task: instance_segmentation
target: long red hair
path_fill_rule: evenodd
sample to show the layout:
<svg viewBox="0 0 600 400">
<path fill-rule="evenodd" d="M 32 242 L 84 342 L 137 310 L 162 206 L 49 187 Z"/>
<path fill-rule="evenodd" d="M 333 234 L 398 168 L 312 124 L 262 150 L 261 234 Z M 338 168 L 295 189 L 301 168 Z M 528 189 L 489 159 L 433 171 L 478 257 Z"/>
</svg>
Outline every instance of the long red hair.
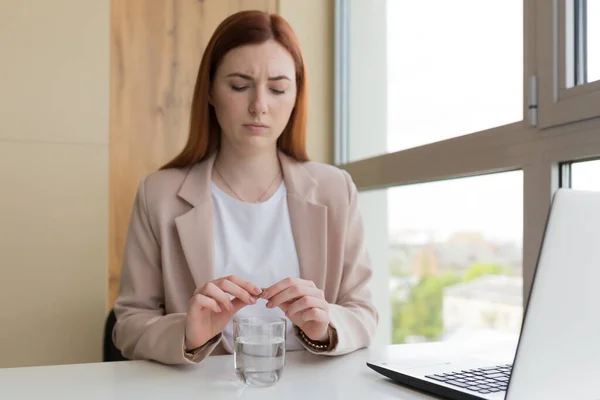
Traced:
<svg viewBox="0 0 600 400">
<path fill-rule="evenodd" d="M 198 72 L 191 108 L 188 140 L 182 151 L 172 160 L 160 169 L 186 167 L 202 161 L 219 149 L 221 130 L 213 107 L 209 102 L 210 87 L 219 64 L 227 52 L 239 46 L 263 43 L 271 39 L 277 40 L 292 56 L 295 64 L 297 92 L 296 102 L 288 123 L 277 142 L 277 149 L 299 161 L 308 161 L 306 149 L 307 90 L 306 71 L 298 39 L 287 21 L 279 15 L 258 11 L 242 11 L 228 17 L 217 27 L 206 48 Z"/>
</svg>

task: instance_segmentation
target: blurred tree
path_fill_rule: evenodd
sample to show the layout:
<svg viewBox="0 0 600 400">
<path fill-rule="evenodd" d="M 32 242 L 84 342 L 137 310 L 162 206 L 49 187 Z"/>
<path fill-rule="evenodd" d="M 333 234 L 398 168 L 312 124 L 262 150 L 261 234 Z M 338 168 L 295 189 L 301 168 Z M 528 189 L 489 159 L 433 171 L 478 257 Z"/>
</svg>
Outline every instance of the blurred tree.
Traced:
<svg viewBox="0 0 600 400">
<path fill-rule="evenodd" d="M 395 257 L 391 259 L 390 264 L 390 275 L 396 277 L 404 277 L 408 275 L 408 274 L 405 270 L 404 272 L 403 264 L 402 260 L 396 257 Z"/>
<path fill-rule="evenodd" d="M 418 284 L 413 287 L 408 299 L 404 304 L 397 301 L 392 305 L 393 319 L 393 339 L 394 343 L 402 343 L 406 341 L 406 337 L 411 336 L 425 337 L 428 340 L 434 340 L 438 338 L 442 331 L 443 327 L 442 314 L 442 296 L 444 287 L 460 282 L 460 277 L 453 273 L 447 273 L 440 275 L 427 275 L 420 280 Z"/>
<path fill-rule="evenodd" d="M 463 281 L 466 282 L 488 275 L 512 275 L 513 272 L 511 268 L 498 264 L 475 263 L 464 273 Z"/>
<path fill-rule="evenodd" d="M 443 289 L 448 286 L 463 282 L 467 282 L 484 276 L 494 274 L 512 275 L 512 269 L 498 264 L 475 263 L 461 277 L 454 273 L 448 272 L 437 275 L 426 275 L 412 288 L 407 301 L 403 302 L 398 301 L 396 296 L 392 296 L 392 337 L 393 343 L 404 343 L 408 337 L 421 337 L 429 341 L 438 339 L 443 332 L 443 320 L 442 316 L 443 302 Z"/>
</svg>

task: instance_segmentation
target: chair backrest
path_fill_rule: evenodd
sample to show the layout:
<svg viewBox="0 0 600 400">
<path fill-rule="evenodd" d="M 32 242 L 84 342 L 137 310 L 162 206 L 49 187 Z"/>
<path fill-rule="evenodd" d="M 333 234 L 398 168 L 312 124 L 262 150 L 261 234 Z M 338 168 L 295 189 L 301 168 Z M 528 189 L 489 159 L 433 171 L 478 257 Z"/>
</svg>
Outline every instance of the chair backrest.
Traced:
<svg viewBox="0 0 600 400">
<path fill-rule="evenodd" d="M 106 319 L 104 335 L 103 352 L 103 362 L 121 361 L 125 361 L 129 360 L 122 356 L 120 351 L 114 344 L 112 338 L 112 334 L 114 326 L 116 322 L 116 316 L 113 309 L 111 309 Z"/>
</svg>

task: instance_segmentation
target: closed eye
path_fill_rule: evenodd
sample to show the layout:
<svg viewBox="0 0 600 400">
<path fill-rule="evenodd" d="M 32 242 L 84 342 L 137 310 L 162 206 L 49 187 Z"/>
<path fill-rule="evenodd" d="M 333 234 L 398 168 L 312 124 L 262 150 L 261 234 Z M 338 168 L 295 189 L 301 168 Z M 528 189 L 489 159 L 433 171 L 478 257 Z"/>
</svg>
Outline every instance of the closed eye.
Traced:
<svg viewBox="0 0 600 400">
<path fill-rule="evenodd" d="M 241 86 L 231 85 L 231 87 L 234 91 L 238 92 L 242 92 L 248 89 L 250 87 L 248 86 Z M 281 95 L 285 94 L 285 90 L 281 90 L 273 88 L 270 88 L 270 90 L 273 94 L 277 95 Z"/>
</svg>

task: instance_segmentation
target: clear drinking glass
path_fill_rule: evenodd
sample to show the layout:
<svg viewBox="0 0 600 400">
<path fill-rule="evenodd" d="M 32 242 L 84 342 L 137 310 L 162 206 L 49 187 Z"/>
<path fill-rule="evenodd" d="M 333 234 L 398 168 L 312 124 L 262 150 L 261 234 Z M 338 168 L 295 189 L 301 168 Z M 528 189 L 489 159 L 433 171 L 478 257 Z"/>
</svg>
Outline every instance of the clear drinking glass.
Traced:
<svg viewBox="0 0 600 400">
<path fill-rule="evenodd" d="M 234 364 L 237 377 L 248 386 L 270 386 L 276 383 L 280 378 L 285 362 L 286 319 L 278 317 L 257 317 L 242 317 L 234 318 L 233 325 L 234 355 Z"/>
</svg>

